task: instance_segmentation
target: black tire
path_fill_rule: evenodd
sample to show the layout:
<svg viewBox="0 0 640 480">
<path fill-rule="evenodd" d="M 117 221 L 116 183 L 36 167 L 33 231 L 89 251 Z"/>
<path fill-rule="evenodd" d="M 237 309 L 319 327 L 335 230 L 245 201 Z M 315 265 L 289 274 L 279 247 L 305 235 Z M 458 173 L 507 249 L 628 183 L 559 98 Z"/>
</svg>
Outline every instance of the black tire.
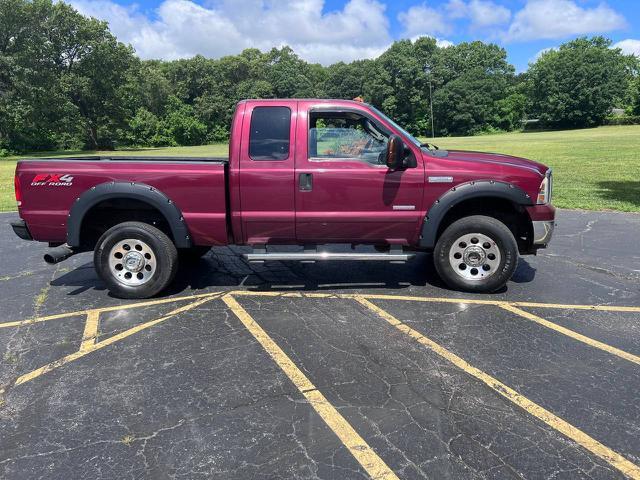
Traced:
<svg viewBox="0 0 640 480">
<path fill-rule="evenodd" d="M 196 246 L 186 249 L 178 249 L 178 256 L 180 263 L 194 263 L 198 261 L 202 257 L 208 253 L 212 249 L 207 246 Z"/>
<path fill-rule="evenodd" d="M 112 294 L 118 298 L 139 299 L 150 297 L 158 293 L 168 286 L 176 274 L 178 265 L 178 256 L 176 247 L 168 236 L 158 229 L 148 224 L 140 222 L 124 222 L 111 228 L 101 236 L 97 243 L 94 253 L 94 264 L 98 274 Z M 138 241 L 148 249 L 153 262 L 149 261 L 141 268 L 149 268 L 148 278 L 140 285 L 124 284 L 126 280 L 111 267 L 110 262 L 112 251 L 124 242 L 124 247 L 128 246 L 126 240 Z M 120 271 L 131 277 L 131 272 L 127 272 L 120 264 Z M 143 269 L 142 274 L 148 274 Z"/>
<path fill-rule="evenodd" d="M 433 254 L 434 265 L 441 279 L 451 288 L 468 292 L 485 293 L 493 292 L 503 287 L 512 276 L 517 266 L 518 256 L 518 249 L 516 241 L 512 233 L 507 226 L 495 218 L 478 215 L 461 218 L 448 226 L 437 241 Z M 481 253 L 469 252 L 468 248 L 462 250 L 462 246 L 472 246 L 470 240 L 469 245 L 459 239 L 469 238 L 479 244 L 476 248 L 487 243 L 479 243 L 477 238 L 472 234 L 478 234 L 481 239 L 487 236 L 490 242 L 487 251 L 483 248 Z M 494 264 L 490 266 L 491 260 L 482 260 L 492 255 Z M 492 254 L 486 252 L 497 252 Z M 475 264 L 482 261 L 480 265 Z"/>
</svg>

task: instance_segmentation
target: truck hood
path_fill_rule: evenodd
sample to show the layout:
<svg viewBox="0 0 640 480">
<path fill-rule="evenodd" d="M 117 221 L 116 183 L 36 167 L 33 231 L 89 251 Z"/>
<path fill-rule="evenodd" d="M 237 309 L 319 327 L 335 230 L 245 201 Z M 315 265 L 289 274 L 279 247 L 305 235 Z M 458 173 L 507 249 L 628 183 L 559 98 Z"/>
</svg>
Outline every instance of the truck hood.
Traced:
<svg viewBox="0 0 640 480">
<path fill-rule="evenodd" d="M 493 153 L 458 150 L 438 150 L 434 152 L 435 156 L 442 157 L 450 160 L 489 164 L 493 164 L 520 168 L 535 172 L 543 176 L 549 167 L 534 161 L 514 156 Z"/>
</svg>

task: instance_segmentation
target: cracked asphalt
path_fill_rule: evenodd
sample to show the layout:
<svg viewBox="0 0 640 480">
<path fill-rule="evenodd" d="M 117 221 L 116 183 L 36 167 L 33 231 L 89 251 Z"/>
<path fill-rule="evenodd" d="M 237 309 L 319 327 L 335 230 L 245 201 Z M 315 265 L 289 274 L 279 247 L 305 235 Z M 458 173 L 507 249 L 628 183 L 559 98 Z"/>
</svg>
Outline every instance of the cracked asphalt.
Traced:
<svg viewBox="0 0 640 480">
<path fill-rule="evenodd" d="M 490 295 L 473 295 L 447 290 L 429 267 L 428 255 L 420 255 L 405 265 L 366 263 L 321 263 L 310 265 L 276 262 L 250 266 L 239 257 L 240 248 L 215 248 L 197 263 L 182 268 L 172 289 L 151 301 L 120 300 L 110 296 L 94 272 L 91 254 L 81 254 L 53 267 L 42 261 L 45 245 L 17 239 L 8 224 L 17 214 L 0 214 L 0 297 L 0 479 L 199 479 L 358 479 L 362 478 L 441 479 L 591 479 L 640 478 L 640 254 L 637 247 L 640 215 L 560 210 L 553 244 L 536 257 L 524 257 L 506 290 Z"/>
</svg>

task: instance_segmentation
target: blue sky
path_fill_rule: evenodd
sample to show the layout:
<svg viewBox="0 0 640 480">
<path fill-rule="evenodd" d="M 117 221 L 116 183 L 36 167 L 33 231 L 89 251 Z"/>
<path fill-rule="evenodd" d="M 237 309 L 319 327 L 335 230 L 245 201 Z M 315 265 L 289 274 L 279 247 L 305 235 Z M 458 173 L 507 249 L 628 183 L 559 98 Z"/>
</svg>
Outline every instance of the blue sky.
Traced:
<svg viewBox="0 0 640 480">
<path fill-rule="evenodd" d="M 239 52 L 248 46 L 266 50 L 274 46 L 291 45 L 298 54 L 307 60 L 324 64 L 361 58 L 373 58 L 386 49 L 393 40 L 427 35 L 436 38 L 442 46 L 473 40 L 495 42 L 507 50 L 510 62 L 521 72 L 544 49 L 552 48 L 575 36 L 604 34 L 627 53 L 640 54 L 640 0 L 602 1 L 594 0 L 285 0 L 67 0 L 83 13 L 108 21 L 112 30 L 121 41 L 132 44 L 141 57 L 171 59 L 189 57 L 199 53 L 214 58 Z"/>
</svg>

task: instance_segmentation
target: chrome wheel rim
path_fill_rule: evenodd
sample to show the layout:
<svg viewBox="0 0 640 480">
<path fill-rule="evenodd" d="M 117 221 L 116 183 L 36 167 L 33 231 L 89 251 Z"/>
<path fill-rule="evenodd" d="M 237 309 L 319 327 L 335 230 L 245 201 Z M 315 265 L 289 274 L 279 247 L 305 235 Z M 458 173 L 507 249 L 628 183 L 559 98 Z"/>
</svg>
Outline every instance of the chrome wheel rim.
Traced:
<svg viewBox="0 0 640 480">
<path fill-rule="evenodd" d="M 139 286 L 148 282 L 154 275 L 156 271 L 157 265 L 155 254 L 149 245 L 143 241 L 136 239 L 125 239 L 116 243 L 111 249 L 109 255 L 109 268 L 112 275 L 117 281 L 127 286 Z"/>
<path fill-rule="evenodd" d="M 485 280 L 495 274 L 500 266 L 501 256 L 500 250 L 493 239 L 484 234 L 478 233 L 470 233 L 460 236 L 452 245 L 449 252 L 449 261 L 452 268 L 459 276 L 466 280 L 473 281 L 480 281 Z"/>
</svg>

